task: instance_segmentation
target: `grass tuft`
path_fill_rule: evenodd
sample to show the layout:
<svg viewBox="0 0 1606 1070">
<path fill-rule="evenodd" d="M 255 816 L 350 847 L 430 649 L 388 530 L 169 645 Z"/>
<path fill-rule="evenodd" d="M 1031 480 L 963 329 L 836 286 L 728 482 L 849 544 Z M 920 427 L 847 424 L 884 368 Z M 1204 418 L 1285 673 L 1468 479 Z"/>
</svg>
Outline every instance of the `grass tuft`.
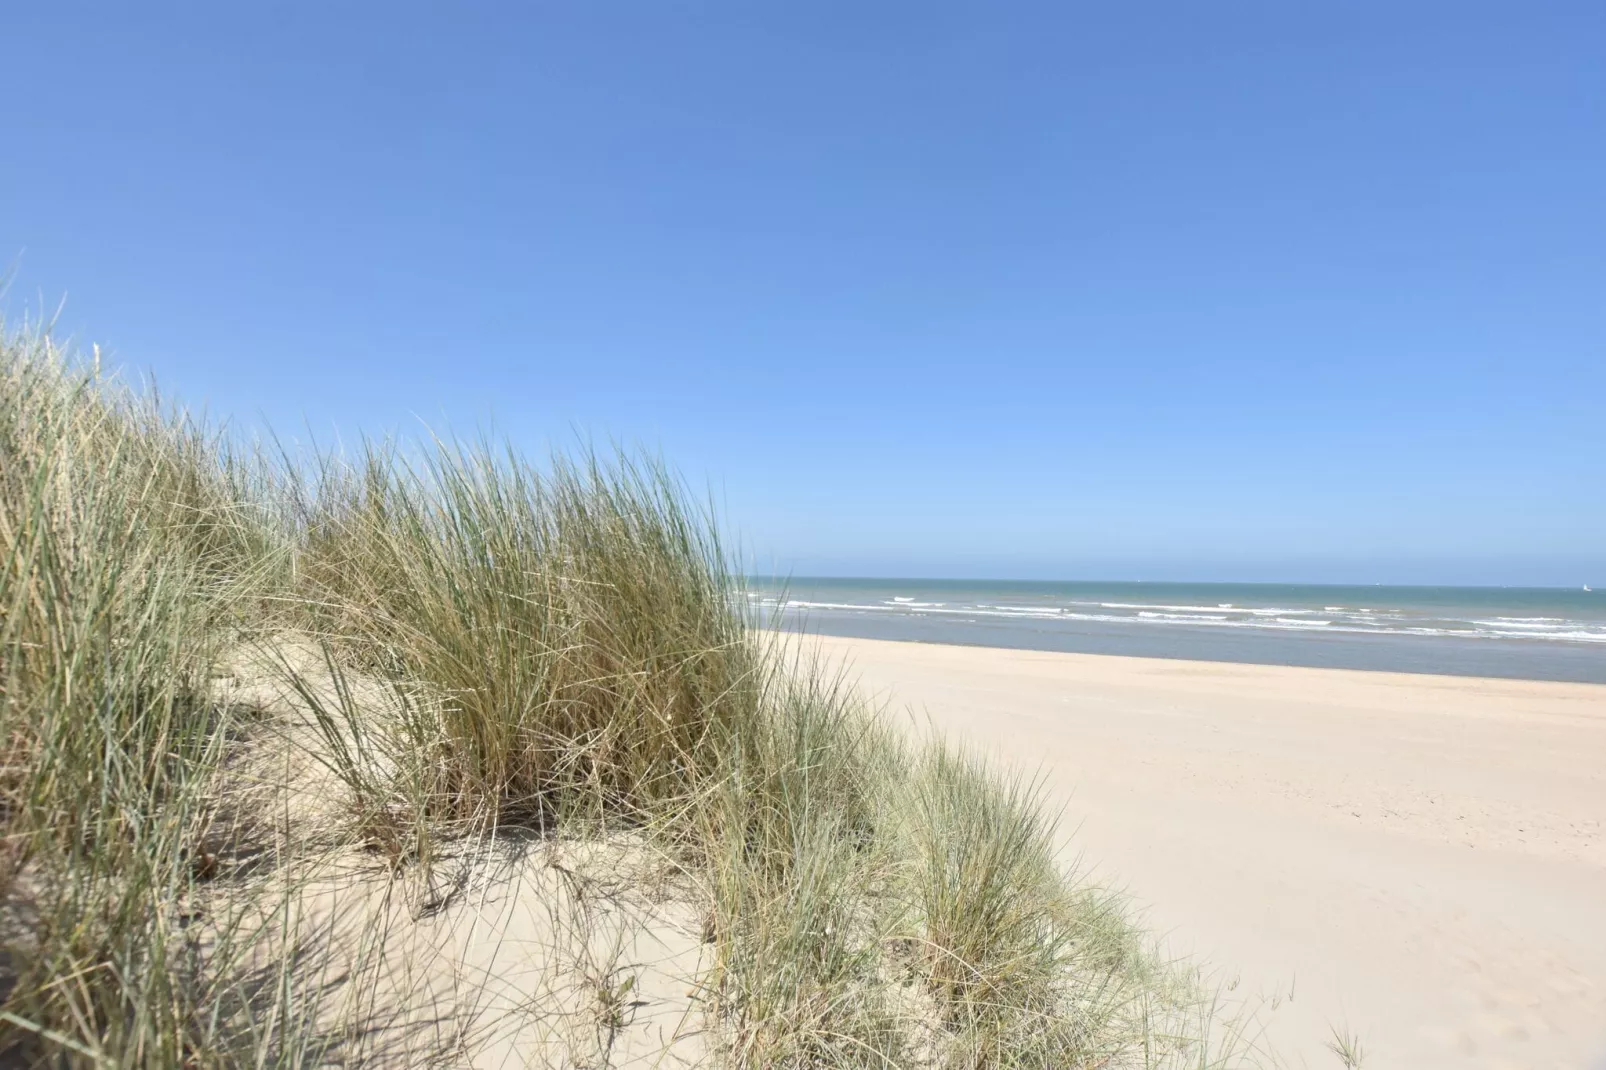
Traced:
<svg viewBox="0 0 1606 1070">
<path fill-rule="evenodd" d="M 146 1067 L 219 1064 L 242 1033 L 251 1032 L 255 1062 L 298 1047 L 283 1034 L 263 1036 L 251 1017 L 249 981 L 234 969 L 250 933 L 214 925 L 205 947 L 190 924 L 215 866 L 207 846 L 215 817 L 217 778 L 231 741 L 231 713 L 208 698 L 220 639 L 278 564 L 279 544 L 244 503 L 241 467 L 230 460 L 217 439 L 157 402 L 69 364 L 47 337 L 9 331 L 0 350 L 0 826 L 0 985 L 0 1047 L 12 1060 Z"/>
</svg>

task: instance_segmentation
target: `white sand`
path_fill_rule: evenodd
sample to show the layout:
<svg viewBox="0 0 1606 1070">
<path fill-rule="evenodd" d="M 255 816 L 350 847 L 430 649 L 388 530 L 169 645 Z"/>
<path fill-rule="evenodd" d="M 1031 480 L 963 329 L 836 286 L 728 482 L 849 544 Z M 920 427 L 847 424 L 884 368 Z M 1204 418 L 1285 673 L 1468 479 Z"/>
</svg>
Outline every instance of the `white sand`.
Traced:
<svg viewBox="0 0 1606 1070">
<path fill-rule="evenodd" d="M 1233 997 L 1261 997 L 1265 1034 L 1290 1066 L 1339 1067 L 1325 1045 L 1331 1026 L 1348 1026 L 1364 1043 L 1366 1070 L 1429 1070 L 1435 1068 L 1606 1067 L 1606 686 L 1173 661 L 826 638 L 827 655 L 849 661 L 868 689 L 1007 761 L 1043 772 L 1053 802 L 1064 806 L 1067 840 L 1103 878 L 1127 886 L 1178 951 L 1196 954 L 1237 985 Z"/>
<path fill-rule="evenodd" d="M 330 1058 L 378 1068 L 448 1065 L 481 1068 L 542 1067 L 674 1070 L 711 1063 L 700 983 L 709 967 L 702 893 L 646 840 L 622 831 L 604 838 L 520 835 L 443 842 L 428 883 L 418 866 L 396 870 L 352 841 L 350 791 L 333 771 L 331 753 L 303 698 L 289 689 L 280 673 L 291 668 L 326 707 L 338 708 L 338 694 L 321 652 L 305 639 L 281 638 L 271 655 L 244 649 L 219 684 L 221 697 L 271 714 L 235 770 L 236 811 L 213 830 L 218 853 L 261 847 L 291 863 L 277 875 L 289 883 L 299 943 L 294 967 L 299 991 L 322 996 L 306 1009 L 302 1033 L 316 1045 L 336 1042 Z M 247 962 L 271 973 L 290 957 L 279 934 L 283 901 L 276 895 L 230 901 L 231 885 L 207 916 L 225 923 L 242 911 L 265 932 Z M 348 692 L 371 714 L 395 699 L 377 680 L 347 671 Z"/>
</svg>

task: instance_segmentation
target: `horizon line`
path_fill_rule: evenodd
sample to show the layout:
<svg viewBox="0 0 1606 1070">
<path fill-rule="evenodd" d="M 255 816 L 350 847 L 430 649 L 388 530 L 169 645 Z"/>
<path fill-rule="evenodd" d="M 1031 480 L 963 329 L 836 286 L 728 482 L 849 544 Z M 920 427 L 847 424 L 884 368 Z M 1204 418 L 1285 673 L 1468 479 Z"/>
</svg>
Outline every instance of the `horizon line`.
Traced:
<svg viewBox="0 0 1606 1070">
<path fill-rule="evenodd" d="M 1365 587 L 1400 589 L 1451 588 L 1459 589 L 1584 591 L 1599 594 L 1588 583 L 1570 584 L 1420 583 L 1247 580 L 1107 579 L 1067 578 L 1052 579 L 1021 577 L 947 577 L 908 575 L 836 574 L 801 574 L 743 573 L 743 578 L 749 580 L 805 581 L 810 580 L 878 580 L 911 583 L 927 582 L 936 583 L 1103 584 L 1168 584 L 1202 586 L 1291 586 L 1344 588 Z"/>
</svg>

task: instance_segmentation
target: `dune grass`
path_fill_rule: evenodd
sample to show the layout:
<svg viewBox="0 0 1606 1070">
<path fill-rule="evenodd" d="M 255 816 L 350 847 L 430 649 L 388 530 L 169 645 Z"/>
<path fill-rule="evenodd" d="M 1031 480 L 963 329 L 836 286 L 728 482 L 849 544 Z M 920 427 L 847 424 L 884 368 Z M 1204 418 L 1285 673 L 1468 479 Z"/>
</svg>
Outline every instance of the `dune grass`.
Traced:
<svg viewBox="0 0 1606 1070">
<path fill-rule="evenodd" d="M 242 645 L 276 662 L 312 716 L 318 758 L 335 774 L 349 835 L 398 874 L 423 881 L 453 846 L 502 834 L 601 836 L 623 828 L 655 845 L 704 909 L 708 965 L 695 984 L 715 1063 L 728 1066 L 1201 1067 L 1233 1064 L 1203 990 L 1185 969 L 1160 961 L 1115 899 L 1069 877 L 1054 853 L 1054 830 L 1032 786 L 890 722 L 795 641 L 756 628 L 714 523 L 662 466 L 630 458 L 558 457 L 542 467 L 484 442 L 365 446 L 355 457 L 265 458 L 66 357 L 39 333 L 8 331 L 0 364 L 0 890 L 1 1049 L 21 1066 L 317 1066 L 337 1059 L 319 1026 L 325 991 L 281 951 L 303 940 L 286 883 L 248 879 L 216 860 L 231 758 L 251 735 L 252 712 L 222 698 L 211 680 Z M 282 654 L 288 636 L 319 649 L 329 688 Z M 617 1005 L 624 983 L 609 979 L 601 1004 Z M 223 917 L 192 925 L 200 904 Z"/>
<path fill-rule="evenodd" d="M 278 543 L 241 502 L 236 471 L 219 441 L 151 397 L 110 389 L 92 369 L 69 368 L 48 340 L 36 334 L 7 333 L 0 367 L 0 882 L 5 1002 L 0 1009 L 0 1048 L 11 1061 L 165 1067 L 204 1062 L 212 1051 L 245 1044 L 265 1063 L 298 1057 L 299 1039 L 279 1034 L 256 1000 L 261 981 L 232 968 L 245 936 L 226 923 L 213 931 L 208 972 L 198 970 L 201 949 L 185 928 L 185 911 L 209 873 L 208 837 L 218 812 L 213 789 L 231 734 L 229 715 L 206 697 L 222 636 L 277 565 Z"/>
</svg>

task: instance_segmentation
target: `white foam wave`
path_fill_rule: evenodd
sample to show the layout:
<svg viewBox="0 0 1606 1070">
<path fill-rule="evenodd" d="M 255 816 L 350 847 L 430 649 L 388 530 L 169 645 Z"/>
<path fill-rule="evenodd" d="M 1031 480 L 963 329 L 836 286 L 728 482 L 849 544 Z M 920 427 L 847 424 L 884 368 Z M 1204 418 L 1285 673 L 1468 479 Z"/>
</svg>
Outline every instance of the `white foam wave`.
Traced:
<svg viewBox="0 0 1606 1070">
<path fill-rule="evenodd" d="M 982 604 L 980 608 L 991 609 L 1024 614 L 1047 615 L 1061 615 L 1065 611 L 1059 607 L 1049 607 L 1022 605 L 1000 604 Z"/>
<path fill-rule="evenodd" d="M 1554 617 L 1494 617 L 1470 620 L 1412 618 L 1401 611 L 1349 610 L 1324 607 L 1327 617 L 1314 616 L 1318 610 L 1274 607 L 1201 606 L 1134 603 L 1072 602 L 1058 606 L 1003 603 L 957 604 L 917 601 L 914 596 L 897 596 L 881 602 L 826 601 L 749 595 L 760 607 L 781 612 L 818 610 L 948 617 L 1100 623 L 1168 627 L 1242 628 L 1370 635 L 1400 635 L 1606 644 L 1606 622 L 1583 621 Z"/>
<path fill-rule="evenodd" d="M 1470 623 L 1500 629 L 1517 629 L 1539 631 L 1567 629 L 1568 625 L 1560 619 L 1543 620 L 1537 619 L 1531 621 L 1511 618 L 1496 618 L 1489 620 L 1475 620 Z"/>
<path fill-rule="evenodd" d="M 1105 603 L 1098 603 L 1100 608 L 1145 611 L 1212 613 L 1223 610 L 1233 613 L 1260 616 L 1274 616 L 1295 613 L 1314 612 L 1295 608 L 1271 607 L 1239 607 L 1228 604 L 1211 606 L 1158 604 L 1140 603 Z"/>
<path fill-rule="evenodd" d="M 1582 642 L 1606 644 L 1606 632 L 1587 631 L 1582 629 L 1551 633 L 1538 637 L 1525 633 L 1514 633 L 1498 632 L 1492 633 L 1497 637 L 1503 638 L 1526 639 L 1542 638 L 1548 640 L 1563 640 L 1573 642 Z"/>
</svg>

